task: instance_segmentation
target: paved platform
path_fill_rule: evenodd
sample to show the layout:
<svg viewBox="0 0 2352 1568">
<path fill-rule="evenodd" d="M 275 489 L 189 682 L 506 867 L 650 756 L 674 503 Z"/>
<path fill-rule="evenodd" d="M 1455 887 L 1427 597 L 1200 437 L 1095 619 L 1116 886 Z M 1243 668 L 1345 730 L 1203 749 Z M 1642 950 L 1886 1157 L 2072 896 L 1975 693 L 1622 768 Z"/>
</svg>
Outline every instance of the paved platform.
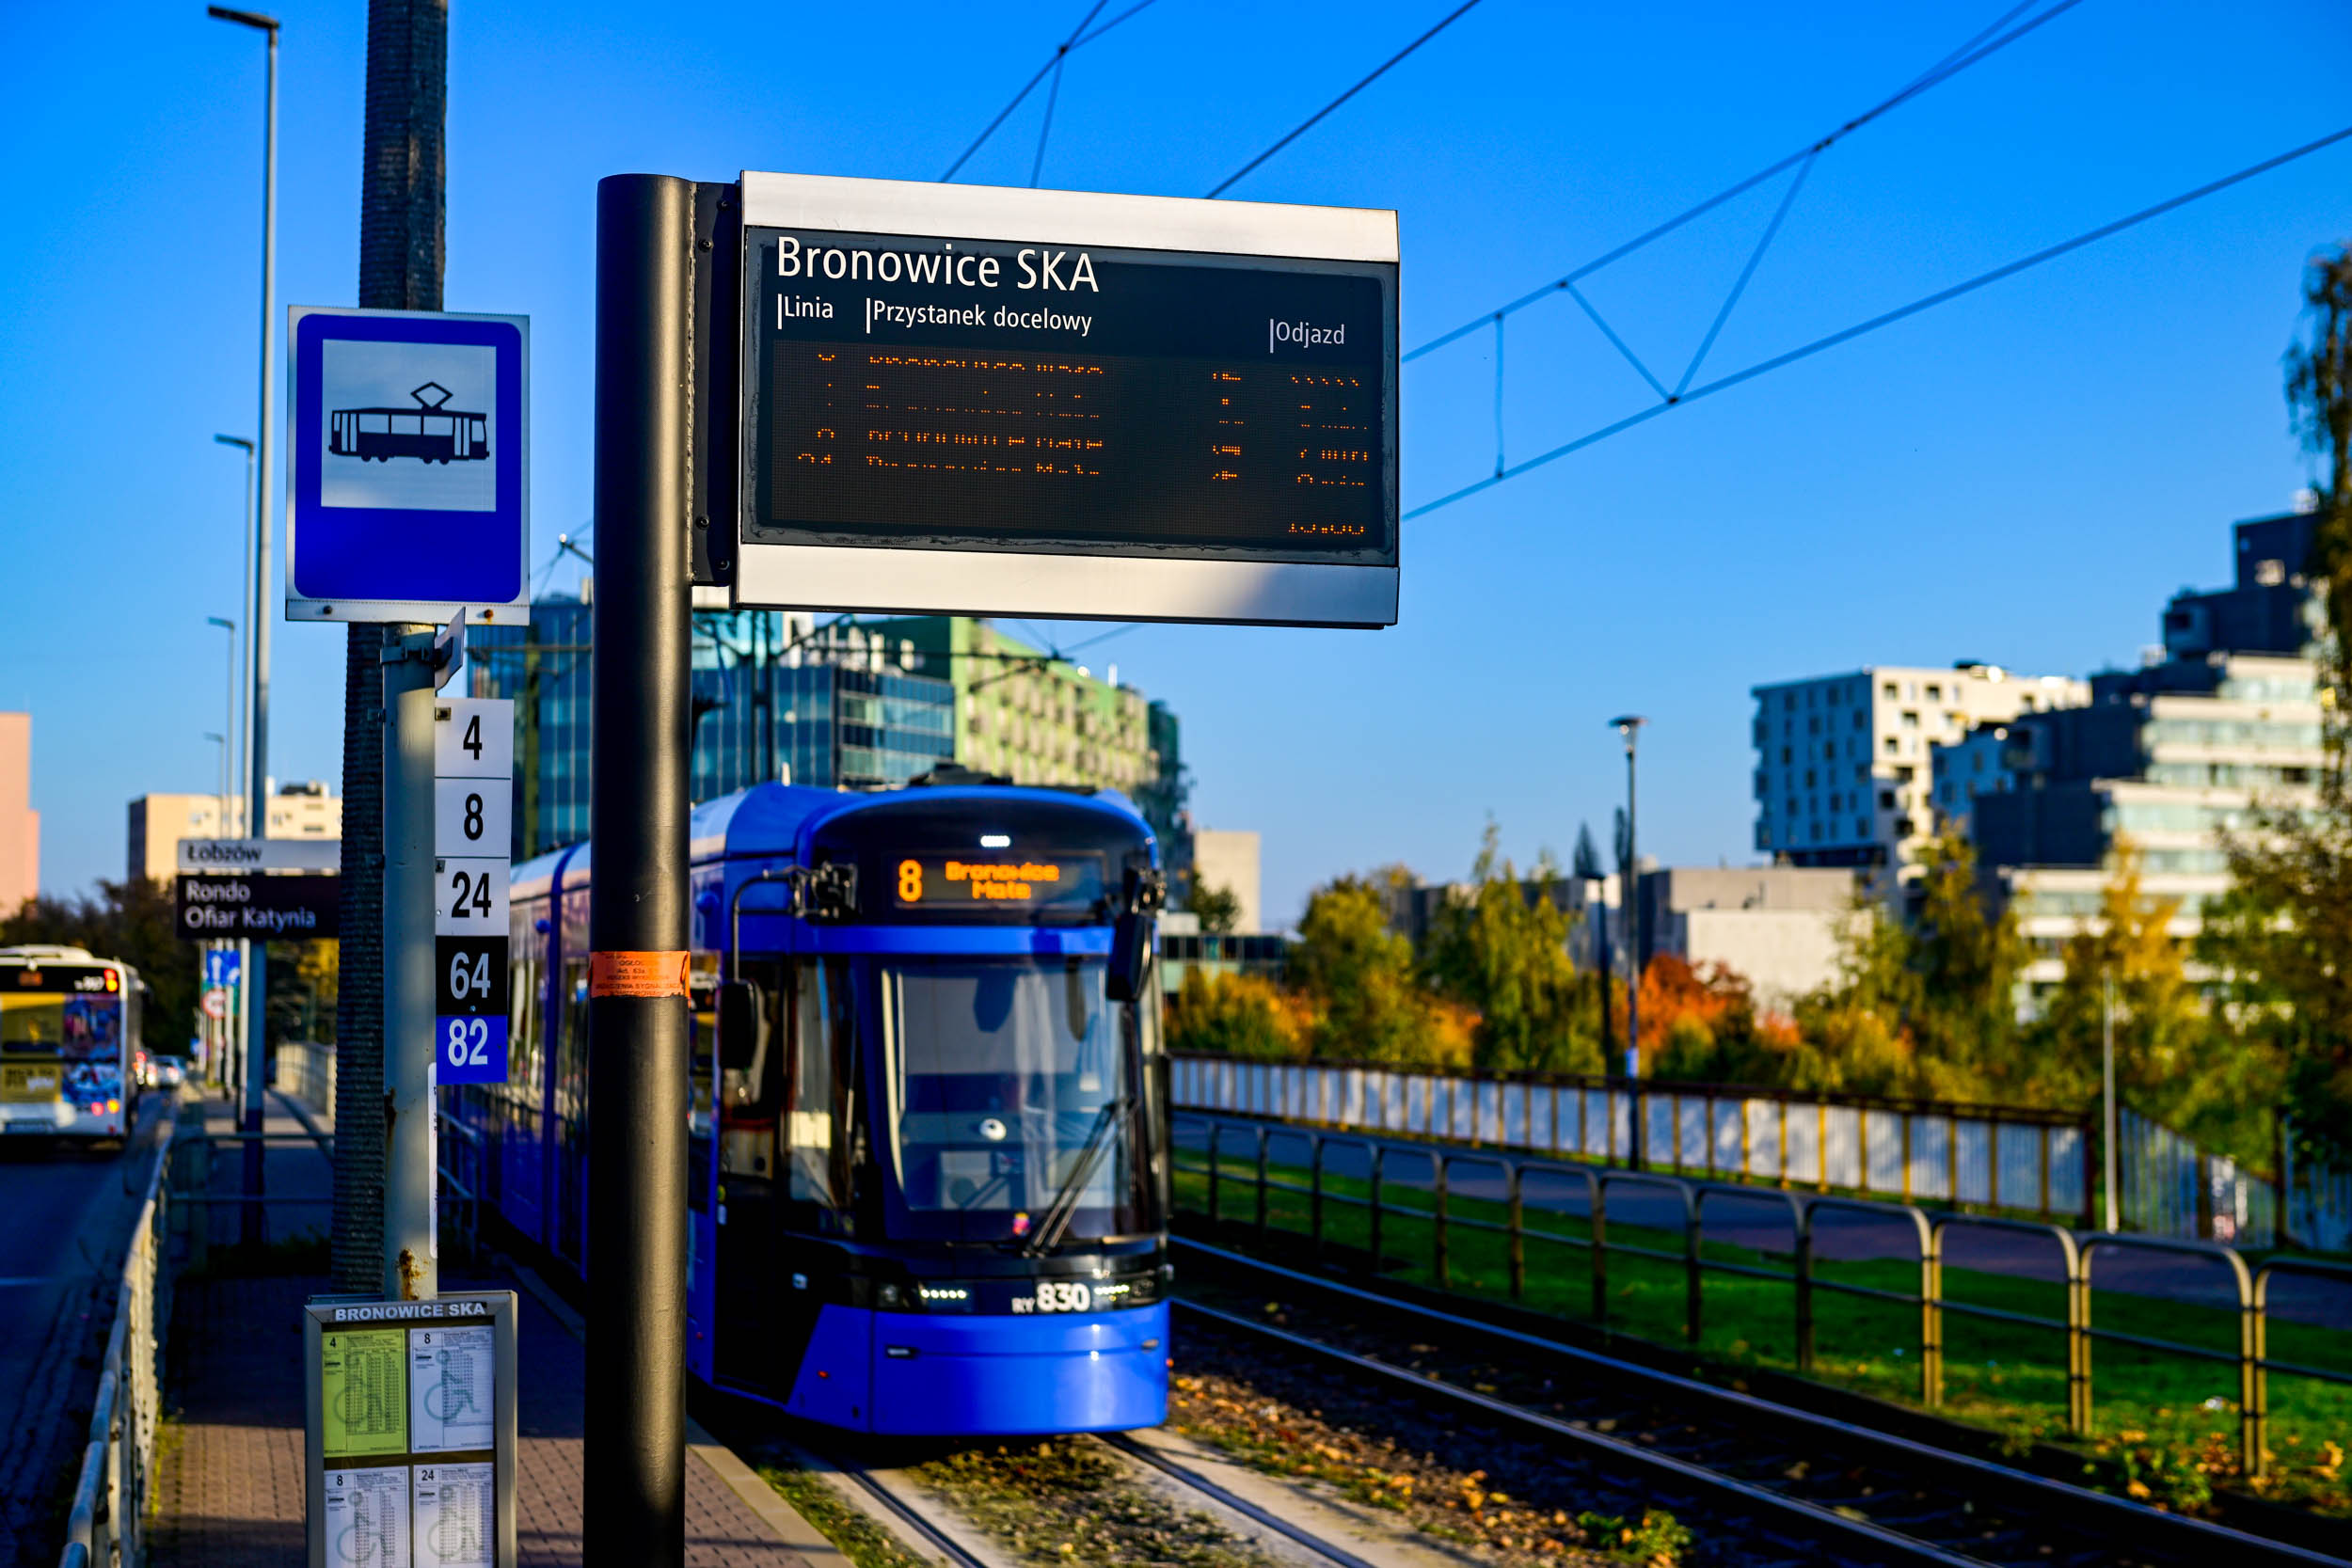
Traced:
<svg viewBox="0 0 2352 1568">
<path fill-rule="evenodd" d="M 166 1568 L 282 1568 L 304 1560 L 304 1517 L 300 1306 L 329 1287 L 323 1277 L 193 1278 L 183 1281 L 174 1309 L 169 1404 L 178 1418 L 165 1434 L 153 1559 Z M 560 1318 L 529 1291 L 521 1291 L 517 1335 L 522 1371 L 518 1417 L 517 1542 L 521 1563 L 551 1567 L 582 1562 L 581 1482 L 584 1347 Z M 803 1556 L 785 1541 L 821 1541 L 756 1481 L 716 1453 L 697 1449 L 686 1460 L 687 1561 L 691 1568 L 806 1568 L 839 1560 L 820 1546 Z M 514 1279 L 486 1277 L 445 1283 L 517 1289 Z"/>
</svg>

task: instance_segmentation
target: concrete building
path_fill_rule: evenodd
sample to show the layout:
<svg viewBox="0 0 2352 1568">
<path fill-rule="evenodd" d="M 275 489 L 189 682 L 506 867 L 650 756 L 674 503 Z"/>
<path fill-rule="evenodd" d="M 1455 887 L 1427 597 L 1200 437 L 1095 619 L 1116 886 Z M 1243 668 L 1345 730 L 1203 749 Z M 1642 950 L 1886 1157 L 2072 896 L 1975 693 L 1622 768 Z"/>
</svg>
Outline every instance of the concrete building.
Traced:
<svg viewBox="0 0 2352 1568">
<path fill-rule="evenodd" d="M 38 894 L 40 864 L 40 816 L 30 806 L 31 717 L 29 713 L 0 713 L 0 913 L 10 913 Z"/>
<path fill-rule="evenodd" d="M 1976 725 L 2088 702 L 2087 683 L 2056 676 L 2022 676 L 1993 665 L 1963 661 L 1949 668 L 1874 666 L 1836 675 L 1756 686 L 1752 738 L 1757 757 L 1752 784 L 1757 808 L 1754 845 L 1782 865 L 1859 870 L 1880 896 L 1915 877 L 1918 850 L 1931 832 L 1931 747 L 1957 740 Z"/>
<path fill-rule="evenodd" d="M 1700 970 L 1718 963 L 1749 980 L 1757 1007 L 1766 1012 L 1786 1012 L 1799 997 L 1830 982 L 1836 974 L 1846 924 L 1852 916 L 1858 877 L 1850 869 L 1772 866 L 1741 868 L 1669 867 L 1645 872 L 1637 883 L 1645 958 L 1676 955 Z"/>
<path fill-rule="evenodd" d="M 1261 899 L 1260 834 L 1255 832 L 1195 829 L 1191 834 L 1192 854 L 1187 885 L 1184 890 L 1187 900 L 1192 890 L 1201 887 L 1216 887 L 1233 894 L 1237 903 L 1237 914 L 1232 936 L 1257 935 L 1263 931 Z"/>
<path fill-rule="evenodd" d="M 169 882 L 178 873 L 178 842 L 183 838 L 233 838 L 245 836 L 246 802 L 211 794 L 158 794 L 140 796 L 129 803 L 126 866 L 127 877 Z M 305 781 L 276 787 L 269 796 L 264 837 L 340 840 L 343 801 L 322 781 Z"/>
<path fill-rule="evenodd" d="M 1728 867 L 1662 867 L 1646 859 L 1635 881 L 1642 961 L 1675 956 L 1702 970 L 1718 963 L 1749 980 L 1756 1003 L 1765 1012 L 1784 1012 L 1801 996 L 1834 979 L 1860 881 L 1851 869 L 1781 866 Z M 1621 978 L 1630 971 L 1631 930 L 1623 915 L 1619 876 L 1590 879 L 1569 879 L 1520 884 L 1524 897 L 1549 899 L 1567 919 L 1566 945 L 1571 960 L 1581 972 L 1597 968 L 1605 942 L 1611 974 Z M 1474 896 L 1473 884 L 1455 882 L 1400 889 L 1391 904 L 1391 925 L 1420 946 L 1427 942 L 1446 904 Z"/>
</svg>

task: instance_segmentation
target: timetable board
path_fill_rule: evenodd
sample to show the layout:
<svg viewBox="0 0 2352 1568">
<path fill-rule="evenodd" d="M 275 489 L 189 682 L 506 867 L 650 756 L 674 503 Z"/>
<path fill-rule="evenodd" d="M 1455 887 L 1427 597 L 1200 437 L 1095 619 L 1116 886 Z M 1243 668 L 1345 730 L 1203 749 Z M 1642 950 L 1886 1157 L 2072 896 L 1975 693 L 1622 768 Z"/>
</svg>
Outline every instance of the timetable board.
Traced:
<svg viewBox="0 0 2352 1568">
<path fill-rule="evenodd" d="M 312 1568 L 509 1568 L 516 1560 L 514 1484 L 516 1424 L 515 1297 L 511 1291 L 468 1291 L 429 1301 L 400 1302 L 364 1296 L 314 1297 L 305 1308 L 305 1345 L 309 1562 Z"/>
<path fill-rule="evenodd" d="M 741 399 L 738 604 L 1361 626 L 1394 622 L 1398 556 L 1397 252 L 1393 213 L 745 173 L 741 188 Z"/>
</svg>

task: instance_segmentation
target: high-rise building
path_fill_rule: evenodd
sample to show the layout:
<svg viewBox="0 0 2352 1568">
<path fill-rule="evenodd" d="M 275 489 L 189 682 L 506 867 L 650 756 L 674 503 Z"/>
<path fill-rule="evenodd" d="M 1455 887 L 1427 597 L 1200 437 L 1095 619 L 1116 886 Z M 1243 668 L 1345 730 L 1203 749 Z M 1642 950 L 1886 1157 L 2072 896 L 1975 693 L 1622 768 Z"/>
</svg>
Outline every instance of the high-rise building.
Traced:
<svg viewBox="0 0 2352 1568">
<path fill-rule="evenodd" d="M 129 878 L 169 881 L 178 872 L 178 842 L 183 838 L 235 838 L 245 836 L 246 807 L 243 799 L 215 795 L 157 793 L 139 797 L 129 804 L 126 869 Z M 304 781 L 275 787 L 269 795 L 264 836 L 274 839 L 340 840 L 343 802 L 321 781 Z"/>
<path fill-rule="evenodd" d="M 1191 829 L 1185 817 L 1179 726 L 1172 710 L 1117 680 L 1114 666 L 1100 679 L 1089 668 L 1009 636 L 990 622 L 961 617 L 914 617 L 866 622 L 866 630 L 898 646 L 911 645 L 923 671 L 947 678 L 955 689 L 955 761 L 977 770 L 1008 777 L 1017 784 L 1107 787 L 1130 797 L 1162 841 L 1164 860 L 1179 871 L 1189 863 Z"/>
<path fill-rule="evenodd" d="M 2295 513 L 2238 522 L 2233 528 L 2235 579 L 2231 588 L 2205 592 L 2184 589 L 2167 606 L 2162 624 L 2165 652 L 2173 658 L 2192 658 L 2217 652 L 2303 656 L 2322 635 L 2324 610 L 2304 571 L 2317 520 L 2315 514 Z"/>
<path fill-rule="evenodd" d="M 2295 810 L 2312 805 L 2326 753 L 2317 665 L 2310 658 L 2216 653 L 2093 676 L 2090 705 L 2023 719 L 2006 727 L 1997 763 L 1978 784 L 1967 823 L 1980 863 L 2014 907 L 2037 955 L 2028 981 L 2055 983 L 2063 942 L 2097 915 L 2118 841 L 2128 840 L 2141 855 L 2143 893 L 2180 899 L 2172 930 L 2184 938 L 2199 929 L 2201 908 L 2230 884 L 2223 835 L 2253 829 L 2258 809 Z"/>
<path fill-rule="evenodd" d="M 1882 896 L 1915 875 L 1918 850 L 1932 832 L 1931 747 L 1956 740 L 1979 724 L 2083 704 L 2090 698 L 2087 683 L 2055 676 L 2022 676 L 1993 665 L 1963 660 L 1950 668 L 1874 666 L 1836 675 L 1756 686 L 1752 737 L 1757 759 L 1752 784 L 1757 807 L 1754 845 L 1783 865 L 1855 868 Z"/>
<path fill-rule="evenodd" d="M 0 713 L 0 913 L 10 913 L 39 893 L 40 816 L 30 806 L 30 713 Z"/>
<path fill-rule="evenodd" d="M 803 613 L 702 610 L 692 616 L 691 797 L 700 802 L 763 781 L 854 789 L 895 787 L 955 756 L 955 693 L 949 682 L 920 673 L 921 655 L 905 638 L 886 636 L 869 625 L 819 625 Z M 591 817 L 593 590 L 581 598 L 556 597 L 534 602 L 529 625 L 468 628 L 468 691 L 516 702 L 514 854 L 521 859 L 588 837 Z"/>
</svg>

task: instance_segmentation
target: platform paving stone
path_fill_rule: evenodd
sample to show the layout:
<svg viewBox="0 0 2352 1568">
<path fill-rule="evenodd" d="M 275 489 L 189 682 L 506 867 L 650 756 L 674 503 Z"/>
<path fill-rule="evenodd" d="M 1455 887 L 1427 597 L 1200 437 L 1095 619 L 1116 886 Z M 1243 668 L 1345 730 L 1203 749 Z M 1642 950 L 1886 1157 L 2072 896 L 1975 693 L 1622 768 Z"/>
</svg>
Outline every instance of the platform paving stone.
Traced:
<svg viewBox="0 0 2352 1568">
<path fill-rule="evenodd" d="M 161 1568 L 278 1568 L 303 1560 L 303 1457 L 300 1310 L 306 1298 L 329 1289 L 324 1278 L 192 1278 L 182 1281 L 174 1309 L 169 1404 L 173 1413 L 162 1458 L 153 1559 Z M 522 1292 L 517 1325 L 522 1369 L 516 1483 L 518 1558 L 532 1568 L 582 1562 L 581 1482 L 583 1347 L 533 1295 Z M 686 1560 L 691 1568 L 808 1568 L 709 1466 L 690 1455 L 686 1465 Z M 463 1283 L 513 1289 L 508 1278 L 483 1278 Z"/>
</svg>

